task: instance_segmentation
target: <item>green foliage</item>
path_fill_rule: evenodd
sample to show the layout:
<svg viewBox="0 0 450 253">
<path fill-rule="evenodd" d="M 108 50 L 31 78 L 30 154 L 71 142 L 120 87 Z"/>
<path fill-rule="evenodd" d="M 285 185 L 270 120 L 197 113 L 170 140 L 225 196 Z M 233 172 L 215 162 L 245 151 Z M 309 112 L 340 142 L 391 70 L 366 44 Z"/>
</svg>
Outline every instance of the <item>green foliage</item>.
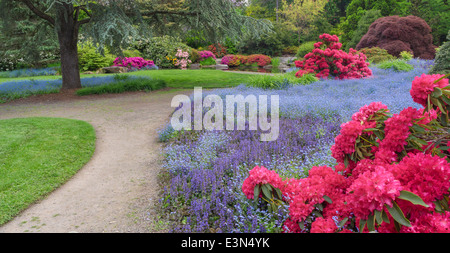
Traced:
<svg viewBox="0 0 450 253">
<path fill-rule="evenodd" d="M 297 57 L 302 58 L 308 53 L 312 52 L 312 51 L 314 48 L 315 41 L 310 41 L 308 42 L 302 43 L 299 47 L 296 55 Z"/>
<path fill-rule="evenodd" d="M 255 76 L 249 79 L 247 86 L 255 87 L 265 89 L 284 89 L 289 87 L 293 85 L 304 85 L 312 83 L 318 81 L 318 80 L 314 75 L 310 74 L 306 74 L 299 78 L 295 77 L 295 75 L 288 73 L 284 74 L 268 75 L 261 75 Z"/>
<path fill-rule="evenodd" d="M 134 49 L 135 50 L 123 50 L 123 56 L 128 58 L 137 57 L 142 57 L 142 55 L 138 50 Z"/>
<path fill-rule="evenodd" d="M 149 60 L 153 60 L 156 65 L 161 68 L 173 68 L 174 66 L 172 61 L 167 59 L 168 56 L 171 59 L 175 58 L 178 49 L 182 49 L 184 51 L 190 51 L 189 47 L 186 44 L 182 43 L 181 39 L 166 35 L 165 36 L 148 38 L 149 39 L 142 39 L 135 42 L 131 47 L 138 50 L 144 56 L 142 57 Z"/>
<path fill-rule="evenodd" d="M 189 54 L 189 61 L 190 59 L 192 63 L 198 63 L 200 58 L 200 54 L 199 56 L 198 50 L 191 48 L 191 50 Z"/>
<path fill-rule="evenodd" d="M 413 54 L 407 51 L 402 51 L 401 53 L 400 51 L 400 56 L 403 60 L 408 61 L 412 59 L 413 59 Z"/>
<path fill-rule="evenodd" d="M 436 54 L 434 64 L 431 70 L 430 69 L 430 74 L 449 74 L 450 72 L 450 29 L 447 38 L 449 41 L 445 42 L 440 48 Z"/>
<path fill-rule="evenodd" d="M 112 83 L 98 86 L 83 88 L 76 91 L 77 95 L 81 96 L 95 94 L 118 93 L 128 92 L 133 91 L 149 91 L 158 90 L 166 87 L 167 85 L 165 81 L 161 80 L 143 77 L 136 78 L 132 78 L 124 75 L 116 78 L 117 82 Z"/>
<path fill-rule="evenodd" d="M 212 65 L 216 65 L 216 60 L 214 58 L 210 57 L 206 59 L 205 59 L 201 61 L 200 60 L 200 65 L 205 66 Z"/>
<path fill-rule="evenodd" d="M 241 54 L 251 55 L 252 54 L 262 54 L 270 56 L 279 56 L 283 54 L 283 49 L 289 46 L 294 46 L 298 45 L 299 38 L 297 33 L 292 32 L 285 24 L 276 23 L 274 26 L 274 31 L 258 38 L 250 36 L 243 38 L 236 46 L 236 50 Z M 226 51 L 231 54 L 228 50 Z"/>
<path fill-rule="evenodd" d="M 397 59 L 397 60 L 384 61 L 384 62 L 379 63 L 376 65 L 378 68 L 385 69 L 393 69 L 394 71 L 401 72 L 406 72 L 410 71 L 414 68 L 413 66 L 409 64 L 404 60 Z"/>
<path fill-rule="evenodd" d="M 80 71 L 84 72 L 85 71 L 95 71 L 99 69 L 113 65 L 113 62 L 116 57 L 111 54 L 107 51 L 104 52 L 104 55 L 97 51 L 96 47 L 94 47 L 92 43 L 84 43 L 78 47 L 78 55 L 79 61 Z"/>
<path fill-rule="evenodd" d="M 367 60 L 372 63 L 379 63 L 381 62 L 395 60 L 396 58 L 388 53 L 387 50 L 377 47 L 373 47 L 369 48 L 364 48 L 358 51 L 361 52 L 367 56 Z"/>
<path fill-rule="evenodd" d="M 356 48 L 357 45 L 361 39 L 367 32 L 371 24 L 379 18 L 382 17 L 381 12 L 381 11 L 376 9 L 372 9 L 368 11 L 359 19 L 357 29 L 354 31 L 350 41 L 346 43 L 345 50 L 347 51 L 351 48 Z"/>
<path fill-rule="evenodd" d="M 380 10 L 381 16 L 387 16 L 394 15 L 405 16 L 409 14 L 410 2 L 407 0 L 379 0 L 375 1 L 359 0 L 352 0 L 350 4 L 347 7 L 346 12 L 346 16 L 339 25 L 341 30 L 342 30 L 342 34 L 339 34 L 340 40 L 343 44 L 344 48 L 347 48 L 347 44 L 352 40 L 354 33 L 358 27 L 358 23 L 362 16 L 366 14 L 366 12 L 372 9 Z"/>
<path fill-rule="evenodd" d="M 425 0 L 413 0 L 415 1 L 410 1 L 411 3 L 410 11 L 411 15 L 417 16 L 425 20 L 432 29 L 433 43 L 436 45 L 440 45 L 446 41 L 446 37 L 450 26 L 450 3 L 446 0 L 431 0 L 433 1 Z"/>
</svg>

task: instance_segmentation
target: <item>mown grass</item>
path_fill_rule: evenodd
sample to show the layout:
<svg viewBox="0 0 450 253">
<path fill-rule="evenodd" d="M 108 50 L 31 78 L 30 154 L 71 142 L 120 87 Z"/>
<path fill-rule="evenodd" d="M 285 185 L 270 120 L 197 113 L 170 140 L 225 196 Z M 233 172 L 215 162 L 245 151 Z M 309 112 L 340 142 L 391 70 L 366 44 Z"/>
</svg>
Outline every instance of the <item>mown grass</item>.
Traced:
<svg viewBox="0 0 450 253">
<path fill-rule="evenodd" d="M 149 76 L 155 79 L 163 80 L 167 83 L 167 87 L 174 88 L 183 88 L 190 89 L 195 87 L 210 88 L 225 88 L 234 87 L 244 83 L 247 83 L 249 79 L 258 74 L 248 74 L 236 73 L 219 70 L 183 70 L 173 69 L 167 70 L 165 69 L 156 70 L 140 71 L 129 73 L 128 74 L 139 76 Z"/>
<path fill-rule="evenodd" d="M 98 94 L 115 93 L 120 93 L 134 91 L 152 91 L 161 89 L 166 87 L 167 85 L 165 81 L 161 80 L 139 77 L 141 78 L 126 78 L 127 76 L 123 76 L 126 77 L 122 79 L 110 84 L 106 84 L 92 87 L 88 87 L 80 89 L 76 91 L 77 95 L 83 96 L 86 95 Z"/>
<path fill-rule="evenodd" d="M 42 198 L 66 182 L 91 159 L 95 148 L 96 137 L 94 128 L 89 124 L 83 121 L 58 118 L 22 118 L 20 119 L 12 119 L 0 120 L 0 225 L 10 220 L 31 204 Z"/>
</svg>

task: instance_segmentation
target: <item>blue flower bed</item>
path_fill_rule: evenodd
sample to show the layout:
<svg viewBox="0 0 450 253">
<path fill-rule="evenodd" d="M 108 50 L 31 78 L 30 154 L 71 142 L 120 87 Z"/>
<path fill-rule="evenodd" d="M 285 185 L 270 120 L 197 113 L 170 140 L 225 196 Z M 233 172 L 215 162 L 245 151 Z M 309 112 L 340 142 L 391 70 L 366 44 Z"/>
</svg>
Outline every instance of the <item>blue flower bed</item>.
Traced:
<svg viewBox="0 0 450 253">
<path fill-rule="evenodd" d="M 0 73 L 0 77 L 14 78 L 19 77 L 25 77 L 42 76 L 46 76 L 53 75 L 57 74 L 57 69 L 55 68 L 40 68 L 38 69 L 20 69 L 9 71 L 2 72 Z"/>
<path fill-rule="evenodd" d="M 34 94 L 39 94 L 57 92 L 59 91 L 62 85 L 62 79 L 55 79 L 53 80 L 19 80 L 11 81 L 0 83 L 0 97 L 9 95 L 13 94 L 17 96 L 23 95 Z M 84 78 L 81 79 L 81 83 L 83 88 L 88 87 L 93 87 L 107 84 L 111 84 L 120 80 L 115 76 L 112 75 L 108 76 L 104 76 Z M 132 76 L 128 76 L 131 78 L 136 78 L 138 77 Z"/>
<path fill-rule="evenodd" d="M 352 80 L 324 80 L 308 85 L 291 87 L 285 90 L 265 90 L 247 87 L 243 85 L 233 88 L 203 92 L 203 95 L 214 94 L 224 97 L 228 94 L 237 95 L 280 95 L 280 130 L 278 140 L 271 142 L 260 142 L 260 131 L 175 131 L 169 126 L 160 132 L 160 139 L 168 142 L 164 150 L 165 185 L 160 202 L 162 210 L 172 222 L 170 227 L 174 232 L 281 232 L 283 223 L 287 216 L 287 208 L 281 208 L 278 213 L 268 212 L 266 207 L 247 199 L 242 192 L 241 187 L 250 170 L 257 164 L 276 171 L 284 178 L 305 177 L 312 166 L 324 165 L 333 166 L 336 162 L 331 156 L 330 148 L 334 143 L 334 139 L 340 131 L 340 125 L 348 120 L 361 107 L 372 102 L 380 101 L 388 106 L 392 113 L 397 113 L 406 107 L 417 107 L 409 93 L 412 80 L 423 73 L 427 73 L 433 61 L 411 60 L 414 70 L 407 72 L 396 72 L 392 70 L 384 70 L 372 67 L 374 76 L 366 79 Z"/>
</svg>

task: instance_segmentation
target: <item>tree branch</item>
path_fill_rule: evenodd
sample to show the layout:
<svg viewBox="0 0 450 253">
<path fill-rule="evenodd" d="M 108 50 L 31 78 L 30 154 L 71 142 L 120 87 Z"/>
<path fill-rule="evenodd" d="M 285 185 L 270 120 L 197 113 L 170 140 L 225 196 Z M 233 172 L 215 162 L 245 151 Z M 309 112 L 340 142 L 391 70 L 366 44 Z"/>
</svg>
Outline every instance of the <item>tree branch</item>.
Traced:
<svg viewBox="0 0 450 253">
<path fill-rule="evenodd" d="M 31 1 L 29 0 L 16 0 L 23 3 L 35 14 L 41 18 L 48 21 L 50 24 L 54 26 L 55 25 L 55 21 L 52 17 L 35 7 Z"/>
<path fill-rule="evenodd" d="M 156 11 L 144 12 L 140 14 L 143 16 L 152 16 L 158 14 L 167 14 L 172 15 L 189 16 L 195 16 L 199 14 L 198 12 L 179 11 L 162 10 L 154 10 Z"/>
</svg>

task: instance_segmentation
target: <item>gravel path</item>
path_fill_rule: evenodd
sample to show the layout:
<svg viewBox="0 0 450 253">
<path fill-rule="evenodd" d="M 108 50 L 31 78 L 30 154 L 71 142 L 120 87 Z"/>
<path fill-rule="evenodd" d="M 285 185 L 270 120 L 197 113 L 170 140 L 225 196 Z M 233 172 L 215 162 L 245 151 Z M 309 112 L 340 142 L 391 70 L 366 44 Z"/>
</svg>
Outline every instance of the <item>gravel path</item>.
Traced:
<svg viewBox="0 0 450 253">
<path fill-rule="evenodd" d="M 73 232 L 92 233 L 110 232 L 130 233 L 165 232 L 164 221 L 159 220 L 152 207 L 156 204 L 158 191 L 157 176 L 160 169 L 160 145 L 157 141 L 157 131 L 169 120 L 169 116 L 173 109 L 169 106 L 173 96 L 177 94 L 188 94 L 192 91 L 164 91 L 149 93 L 133 93 L 113 95 L 78 97 L 69 96 L 64 99 L 56 98 L 54 94 L 0 105 L 0 119 L 38 116 L 72 118 L 86 121 L 93 125 L 97 133 L 96 149 L 92 159 L 70 180 L 41 201 L 31 206 L 10 222 L 0 227 L 0 233 L 20 232 L 62 233 Z"/>
</svg>

